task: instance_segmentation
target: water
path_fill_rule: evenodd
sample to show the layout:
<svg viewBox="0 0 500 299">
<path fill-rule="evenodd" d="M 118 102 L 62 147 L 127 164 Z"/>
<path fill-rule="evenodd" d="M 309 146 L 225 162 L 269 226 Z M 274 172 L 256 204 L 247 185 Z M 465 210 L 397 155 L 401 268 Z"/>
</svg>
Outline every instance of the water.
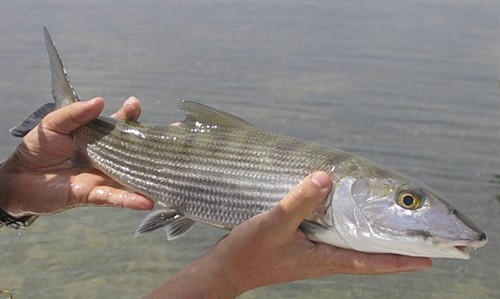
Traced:
<svg viewBox="0 0 500 299">
<path fill-rule="evenodd" d="M 500 132 L 499 65 L 500 3 L 496 1 L 474 3 L 430 2 L 407 4 L 392 2 L 285 3 L 173 2 L 119 2 L 0 1 L 0 158 L 5 159 L 20 141 L 8 135 L 8 129 L 50 98 L 49 69 L 41 27 L 46 24 L 52 34 L 80 98 L 103 96 L 107 101 L 106 113 L 112 113 L 127 96 L 135 95 L 143 100 L 143 121 L 169 123 L 184 117 L 174 103 L 182 99 L 193 99 L 238 115 L 264 129 L 344 149 L 398 169 L 435 187 L 488 233 L 489 243 L 470 261 L 438 259 L 431 270 L 417 273 L 380 276 L 333 276 L 258 289 L 244 294 L 243 298 L 498 298 L 500 217 Z M 0 229 L 0 288 L 10 289 L 16 298 L 138 298 L 171 276 L 214 244 L 225 232 L 199 225 L 183 238 L 167 243 L 161 231 L 136 239 L 132 235 L 145 212 L 90 207 L 76 209 L 40 219 L 21 233 Z"/>
</svg>

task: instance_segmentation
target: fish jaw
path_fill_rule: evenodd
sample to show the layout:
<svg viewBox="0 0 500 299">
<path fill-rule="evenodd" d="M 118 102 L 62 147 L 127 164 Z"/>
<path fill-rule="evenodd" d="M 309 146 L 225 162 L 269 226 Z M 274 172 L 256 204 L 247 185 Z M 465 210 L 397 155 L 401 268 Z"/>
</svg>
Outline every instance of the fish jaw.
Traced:
<svg viewBox="0 0 500 299">
<path fill-rule="evenodd" d="M 375 253 L 390 253 L 409 256 L 436 258 L 469 259 L 470 257 L 469 250 L 481 247 L 486 244 L 486 240 L 482 241 L 471 241 L 467 240 L 453 241 L 445 240 L 441 241 L 436 238 L 416 239 L 411 238 L 394 240 L 382 240 L 372 238 L 365 240 L 357 239 L 349 244 L 351 248 L 356 250 Z"/>
<path fill-rule="evenodd" d="M 408 256 L 438 258 L 470 259 L 470 250 L 482 247 L 488 242 L 485 235 L 479 240 L 475 241 L 465 240 L 452 241 L 429 237 L 406 237 L 384 238 L 384 239 L 366 235 L 356 236 L 348 232 L 343 232 L 334 227 L 309 226 L 305 231 L 310 241 L 323 243 L 342 248 L 371 253 L 388 253 Z M 300 227 L 304 230 L 304 226 Z"/>
<path fill-rule="evenodd" d="M 485 233 L 476 241 L 465 240 L 451 241 L 444 240 L 439 240 L 439 238 L 434 238 L 430 240 L 438 250 L 441 251 L 436 253 L 442 256 L 434 256 L 437 257 L 449 258 L 466 259 L 470 259 L 470 251 L 479 248 L 487 244 L 487 239 Z"/>
</svg>

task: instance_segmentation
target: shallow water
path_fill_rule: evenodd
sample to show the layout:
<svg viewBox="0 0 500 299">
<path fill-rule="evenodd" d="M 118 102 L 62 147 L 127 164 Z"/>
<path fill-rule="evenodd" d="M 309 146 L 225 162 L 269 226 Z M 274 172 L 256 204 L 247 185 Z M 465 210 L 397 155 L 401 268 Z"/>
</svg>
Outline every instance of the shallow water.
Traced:
<svg viewBox="0 0 500 299">
<path fill-rule="evenodd" d="M 498 1 L 467 3 L 440 2 L 416 4 L 348 2 L 327 3 L 245 3 L 236 5 L 224 2 L 185 3 L 83 2 L 62 3 L 57 1 L 19 2 L 2 0 L 0 8 L 0 158 L 5 159 L 20 141 L 8 135 L 8 129 L 50 98 L 50 76 L 41 27 L 45 24 L 50 30 L 80 98 L 103 96 L 107 101 L 106 112 L 111 113 L 131 94 L 141 98 L 143 105 L 143 121 L 167 124 L 183 117 L 175 103 L 182 99 L 194 99 L 240 116 L 261 128 L 347 150 L 400 170 L 430 184 L 479 225 L 488 234 L 489 242 L 471 261 L 438 259 L 430 271 L 382 276 L 335 276 L 258 289 L 244 294 L 243 298 L 498 298 L 500 217 L 500 114 L 499 63 L 500 5 Z M 215 243 L 225 232 L 200 224 L 184 237 L 168 243 L 160 231 L 136 239 L 131 235 L 146 212 L 89 207 L 76 209 L 40 219 L 31 227 L 20 233 L 0 228 L 0 289 L 9 289 L 18 298 L 137 298 L 167 279 Z"/>
</svg>

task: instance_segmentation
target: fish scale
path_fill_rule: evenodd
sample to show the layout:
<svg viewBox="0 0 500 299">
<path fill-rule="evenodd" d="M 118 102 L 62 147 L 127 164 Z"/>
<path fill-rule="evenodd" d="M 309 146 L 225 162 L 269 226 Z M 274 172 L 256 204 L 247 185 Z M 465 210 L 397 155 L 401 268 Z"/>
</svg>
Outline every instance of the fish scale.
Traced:
<svg viewBox="0 0 500 299">
<path fill-rule="evenodd" d="M 73 161 L 90 162 L 88 166 L 99 169 L 119 183 L 160 203 L 164 207 L 147 215 L 136 231 L 136 236 L 164 226 L 168 240 L 183 236 L 197 221 L 229 229 L 258 213 L 267 211 L 277 204 L 290 189 L 315 169 L 327 171 L 333 184 L 330 194 L 299 226 L 310 240 L 365 252 L 388 253 L 416 256 L 469 259 L 468 249 L 484 246 L 488 242 L 485 233 L 467 218 L 428 187 L 396 171 L 389 169 L 363 158 L 332 148 L 260 130 L 240 118 L 195 102 L 183 101 L 178 105 L 186 113 L 186 119 L 177 126 L 166 126 L 118 120 L 100 117 L 72 132 L 72 136 L 79 150 Z M 10 131 L 14 136 L 24 136 L 48 113 L 79 100 L 48 32 L 44 27 L 46 45 L 49 55 L 54 103 L 47 103 Z"/>
<path fill-rule="evenodd" d="M 167 126 L 163 127 L 113 120 L 114 126 L 102 126 L 97 121 L 74 132 L 74 136 L 79 146 L 94 161 L 94 165 L 130 188 L 163 202 L 166 206 L 178 208 L 182 213 L 190 218 L 228 228 L 233 227 L 244 220 L 273 206 L 296 184 L 307 174 L 317 169 L 331 169 L 332 156 L 337 164 L 351 156 L 345 153 L 331 150 L 326 151 L 325 147 L 254 129 L 239 130 L 215 129 L 205 131 Z"/>
</svg>

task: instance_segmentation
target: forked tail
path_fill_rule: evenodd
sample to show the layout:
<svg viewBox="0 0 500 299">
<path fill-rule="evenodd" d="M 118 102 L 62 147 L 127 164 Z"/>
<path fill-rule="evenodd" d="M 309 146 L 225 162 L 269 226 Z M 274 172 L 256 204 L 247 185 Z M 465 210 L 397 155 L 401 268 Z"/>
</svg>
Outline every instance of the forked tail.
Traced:
<svg viewBox="0 0 500 299">
<path fill-rule="evenodd" d="M 77 101 L 79 101 L 78 97 L 72 86 L 53 41 L 45 25 L 43 28 L 45 37 L 45 41 L 50 63 L 51 75 L 52 96 L 55 102 L 45 104 L 30 115 L 21 123 L 10 129 L 11 134 L 17 137 L 22 137 L 30 131 L 48 114 L 53 111 Z"/>
</svg>

